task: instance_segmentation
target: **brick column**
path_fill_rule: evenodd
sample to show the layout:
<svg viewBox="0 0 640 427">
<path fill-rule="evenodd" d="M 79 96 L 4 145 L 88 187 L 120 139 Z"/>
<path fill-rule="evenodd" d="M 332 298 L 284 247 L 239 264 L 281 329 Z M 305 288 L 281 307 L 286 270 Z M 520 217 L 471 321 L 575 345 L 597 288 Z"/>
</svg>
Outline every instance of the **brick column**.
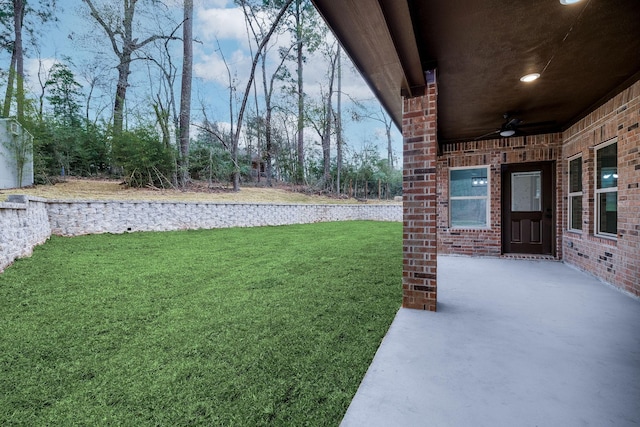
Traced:
<svg viewBox="0 0 640 427">
<path fill-rule="evenodd" d="M 403 121 L 402 125 L 403 141 L 403 307 L 433 311 L 436 311 L 437 294 L 436 275 L 437 271 L 436 174 L 437 140 L 436 129 L 437 121 L 437 86 L 434 78 L 418 95 L 410 98 L 403 98 Z"/>
</svg>

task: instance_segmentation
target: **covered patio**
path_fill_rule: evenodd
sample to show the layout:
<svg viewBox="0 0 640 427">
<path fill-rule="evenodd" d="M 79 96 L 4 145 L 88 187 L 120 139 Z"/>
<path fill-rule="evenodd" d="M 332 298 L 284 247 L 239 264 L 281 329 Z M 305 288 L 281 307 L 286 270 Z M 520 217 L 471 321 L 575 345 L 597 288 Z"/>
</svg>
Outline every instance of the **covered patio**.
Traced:
<svg viewBox="0 0 640 427">
<path fill-rule="evenodd" d="M 633 295 L 640 296 L 640 226 L 638 222 L 640 196 L 640 2 L 633 0 L 606 2 L 591 0 L 502 1 L 372 0 L 345 1 L 313 0 L 314 4 L 403 135 L 403 308 L 438 311 L 438 254 L 489 256 L 537 255 L 565 261 Z"/>
<path fill-rule="evenodd" d="M 623 426 L 640 424 L 640 301 L 622 293 L 591 276 L 556 261 L 438 256 L 438 314 L 403 308 L 399 311 L 344 418 L 341 426 Z"/>
</svg>

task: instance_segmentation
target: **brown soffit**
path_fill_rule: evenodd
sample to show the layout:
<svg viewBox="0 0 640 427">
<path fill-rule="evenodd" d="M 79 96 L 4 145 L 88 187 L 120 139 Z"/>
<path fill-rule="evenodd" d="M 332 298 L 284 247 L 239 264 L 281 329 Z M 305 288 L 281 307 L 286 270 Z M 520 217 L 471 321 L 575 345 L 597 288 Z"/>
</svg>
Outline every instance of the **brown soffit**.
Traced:
<svg viewBox="0 0 640 427">
<path fill-rule="evenodd" d="M 402 121 L 402 94 L 410 95 L 415 88 L 424 86 L 424 79 L 415 37 L 412 26 L 406 24 L 411 22 L 410 12 L 405 0 L 312 0 L 320 14 L 328 24 L 363 77 L 395 123 L 400 129 Z"/>
<path fill-rule="evenodd" d="M 415 89 L 424 85 L 424 73 L 437 65 L 438 83 L 438 137 L 440 142 L 475 139 L 485 134 L 493 138 L 503 122 L 503 113 L 511 112 L 526 124 L 528 133 L 546 133 L 565 129 L 612 94 L 638 80 L 640 69 L 640 0 L 585 0 L 565 7 L 557 0 L 455 0 L 312 0 L 397 125 L 401 125 L 401 94 L 410 96 L 418 93 Z M 543 76 L 533 84 L 521 84 L 519 77 L 534 70 Z"/>
</svg>

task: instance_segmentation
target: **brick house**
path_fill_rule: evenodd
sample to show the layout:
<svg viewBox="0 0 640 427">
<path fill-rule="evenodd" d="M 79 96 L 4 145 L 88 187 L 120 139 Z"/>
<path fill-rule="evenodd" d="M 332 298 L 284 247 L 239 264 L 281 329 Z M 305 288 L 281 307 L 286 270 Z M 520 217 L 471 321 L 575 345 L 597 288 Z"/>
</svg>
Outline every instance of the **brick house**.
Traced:
<svg viewBox="0 0 640 427">
<path fill-rule="evenodd" d="M 437 310 L 437 253 L 450 254 L 559 259 L 588 272 L 630 294 L 640 295 L 640 1 L 554 0 L 537 1 L 463 0 L 452 2 L 433 0 L 312 0 L 403 134 L 403 307 Z"/>
</svg>

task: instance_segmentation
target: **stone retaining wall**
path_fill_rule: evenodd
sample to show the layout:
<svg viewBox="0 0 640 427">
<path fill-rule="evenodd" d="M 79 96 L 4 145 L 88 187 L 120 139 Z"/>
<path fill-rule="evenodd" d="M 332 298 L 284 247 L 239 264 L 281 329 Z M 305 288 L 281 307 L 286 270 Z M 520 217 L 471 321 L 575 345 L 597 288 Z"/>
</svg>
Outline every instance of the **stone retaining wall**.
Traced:
<svg viewBox="0 0 640 427">
<path fill-rule="evenodd" d="M 45 199 L 21 196 L 9 196 L 8 201 L 0 204 L 0 272 L 17 258 L 31 255 L 34 246 L 44 243 L 52 233 L 47 212 L 47 204 Z"/>
<path fill-rule="evenodd" d="M 89 201 L 64 201 L 54 200 L 47 203 L 48 213 L 53 234 L 69 236 L 102 233 L 119 233 L 141 231 L 161 231 L 191 229 L 203 229 L 237 227 L 269 226 L 334 221 L 359 220 L 402 221 L 402 208 L 398 205 L 326 205 L 237 203 L 155 202 Z"/>
<path fill-rule="evenodd" d="M 402 205 L 375 205 L 318 205 L 296 204 L 163 202 L 74 200 L 50 200 L 30 198 L 23 196 L 11 196 L 10 203 L 0 203 L 0 271 L 15 259 L 30 254 L 34 246 L 44 242 L 51 234 L 69 236 L 104 233 L 119 233 L 141 231 L 159 231 L 240 227 L 269 226 L 351 220 L 402 221 Z"/>
</svg>

